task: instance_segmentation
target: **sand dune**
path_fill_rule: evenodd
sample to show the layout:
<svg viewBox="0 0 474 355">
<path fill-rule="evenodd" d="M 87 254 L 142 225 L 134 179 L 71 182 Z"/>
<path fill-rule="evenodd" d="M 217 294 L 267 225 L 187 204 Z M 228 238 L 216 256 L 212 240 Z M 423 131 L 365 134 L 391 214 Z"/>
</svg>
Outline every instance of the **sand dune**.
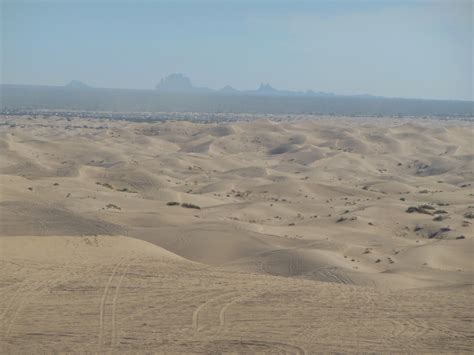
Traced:
<svg viewBox="0 0 474 355">
<path fill-rule="evenodd" d="M 471 122 L 403 119 L 325 118 L 275 122 L 264 118 L 230 124 L 202 124 L 186 122 L 138 123 L 102 120 L 3 116 L 0 128 L 0 221 L 0 341 L 2 353 L 29 352 L 194 352 L 289 353 L 310 354 L 318 351 L 353 352 L 470 352 L 473 346 L 472 313 L 474 182 Z"/>
<path fill-rule="evenodd" d="M 2 353 L 62 351 L 85 352 L 133 352 L 142 351 L 211 353 L 228 351 L 246 353 L 252 352 L 308 354 L 317 351 L 357 351 L 434 352 L 468 352 L 471 348 L 472 329 L 461 320 L 471 313 L 471 288 L 461 285 L 455 288 L 400 291 L 389 292 L 378 288 L 277 277 L 209 268 L 202 264 L 190 262 L 152 244 L 122 236 L 58 237 L 18 237 L 1 237 L 0 244 L 3 251 L 0 301 L 2 348 Z M 346 281 L 332 269 L 326 269 L 327 278 Z"/>
</svg>

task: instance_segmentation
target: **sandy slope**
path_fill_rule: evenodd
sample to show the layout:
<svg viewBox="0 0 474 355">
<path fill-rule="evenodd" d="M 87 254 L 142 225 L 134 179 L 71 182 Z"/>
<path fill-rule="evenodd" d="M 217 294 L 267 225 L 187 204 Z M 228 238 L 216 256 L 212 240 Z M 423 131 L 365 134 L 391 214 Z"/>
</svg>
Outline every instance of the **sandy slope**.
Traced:
<svg viewBox="0 0 474 355">
<path fill-rule="evenodd" d="M 187 122 L 136 123 L 55 118 L 3 117 L 0 132 L 0 220 L 0 260 L 3 272 L 0 276 L 0 338 L 6 352 L 41 350 L 50 351 L 150 350 L 171 352 L 254 351 L 310 353 L 316 350 L 351 351 L 467 351 L 472 348 L 472 265 L 474 197 L 472 126 L 469 122 L 389 119 L 326 119 L 277 122 L 262 120 L 229 124 L 195 124 Z M 196 204 L 200 209 L 169 206 L 168 202 Z M 419 208 L 411 213 L 405 212 L 410 206 Z"/>
<path fill-rule="evenodd" d="M 80 351 L 97 352 L 122 351 L 202 352 L 207 353 L 228 351 L 309 354 L 316 351 L 427 351 L 470 351 L 473 332 L 468 322 L 471 311 L 471 288 L 463 285 L 452 289 L 389 291 L 382 289 L 225 271 L 190 262 L 151 244 L 131 238 L 118 236 L 68 237 L 18 237 L 0 238 L 0 245 L 3 252 L 0 301 L 2 353 L 10 353 L 20 350 L 24 352 Z"/>
</svg>

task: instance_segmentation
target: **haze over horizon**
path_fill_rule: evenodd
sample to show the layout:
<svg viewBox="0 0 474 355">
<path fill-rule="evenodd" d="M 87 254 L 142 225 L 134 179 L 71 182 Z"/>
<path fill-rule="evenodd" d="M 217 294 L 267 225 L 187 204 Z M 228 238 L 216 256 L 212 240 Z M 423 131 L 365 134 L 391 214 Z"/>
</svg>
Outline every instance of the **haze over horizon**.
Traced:
<svg viewBox="0 0 474 355">
<path fill-rule="evenodd" d="M 182 73 L 191 78 L 195 86 L 219 89 L 229 85 L 239 90 L 254 90 L 263 82 L 281 90 L 303 91 L 310 90 L 347 95 L 365 94 L 393 97 L 462 100 L 473 100 L 472 83 L 472 3 L 468 1 L 334 1 L 276 1 L 237 2 L 231 1 L 141 1 L 138 5 L 127 0 L 111 6 L 109 1 L 7 1 L 2 2 L 2 31 L 1 82 L 7 84 L 62 85 L 76 79 L 95 87 L 145 89 L 154 88 L 160 79 L 171 73 Z"/>
<path fill-rule="evenodd" d="M 474 103 L 472 100 L 448 100 L 398 97 L 386 97 L 378 95 L 364 94 L 349 94 L 343 95 L 332 92 L 317 91 L 312 89 L 304 90 L 287 90 L 283 88 L 274 88 L 271 83 L 260 83 L 256 88 L 248 90 L 239 90 L 229 84 L 221 88 L 216 89 L 203 86 L 195 86 L 193 80 L 181 73 L 172 73 L 162 78 L 154 88 L 112 88 L 92 86 L 79 80 L 74 79 L 63 85 L 39 85 L 17 84 L 2 84 L 4 89 L 3 94 L 6 94 L 7 90 L 22 88 L 26 89 L 63 88 L 69 91 L 70 89 L 77 90 L 101 89 L 119 93 L 123 90 L 131 91 L 150 92 L 154 91 L 161 94 L 200 94 L 235 96 L 257 96 L 280 97 L 305 97 L 320 98 L 324 97 L 337 98 L 362 98 L 414 100 L 420 102 L 425 100 L 429 101 L 450 102 L 448 101 Z"/>
</svg>

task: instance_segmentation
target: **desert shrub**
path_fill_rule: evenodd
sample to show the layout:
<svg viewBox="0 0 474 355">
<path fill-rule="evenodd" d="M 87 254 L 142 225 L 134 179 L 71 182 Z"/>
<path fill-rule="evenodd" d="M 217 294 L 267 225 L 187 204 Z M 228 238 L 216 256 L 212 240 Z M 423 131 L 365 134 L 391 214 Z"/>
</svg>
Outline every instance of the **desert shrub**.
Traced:
<svg viewBox="0 0 474 355">
<path fill-rule="evenodd" d="M 97 183 L 96 184 L 110 189 L 114 189 L 112 185 L 108 183 L 95 182 Z"/>
<path fill-rule="evenodd" d="M 200 206 L 194 204 L 188 203 L 182 203 L 181 206 L 185 208 L 197 209 L 201 209 Z"/>
<path fill-rule="evenodd" d="M 174 202 L 169 202 L 165 205 L 170 206 L 176 206 L 181 204 L 178 202 L 176 202 L 172 201 Z"/>
<path fill-rule="evenodd" d="M 419 207 L 427 210 L 435 210 L 435 208 L 433 206 L 426 204 L 422 205 Z"/>
<path fill-rule="evenodd" d="M 419 207 L 413 206 L 410 207 L 404 212 L 411 213 L 417 212 L 418 213 L 432 215 L 432 213 L 427 210 L 430 209 L 434 209 L 430 206 L 428 205 L 424 205 Z M 426 207 L 427 206 L 429 207 Z"/>
<path fill-rule="evenodd" d="M 138 193 L 138 191 L 134 190 L 130 190 L 129 188 L 125 187 L 123 188 L 118 189 L 115 191 L 130 193 Z"/>
<path fill-rule="evenodd" d="M 120 210 L 122 209 L 118 206 L 114 204 L 110 204 L 106 205 L 107 208 L 112 209 Z"/>
<path fill-rule="evenodd" d="M 421 225 L 417 224 L 414 229 L 415 233 L 416 232 L 423 230 L 423 227 Z"/>
<path fill-rule="evenodd" d="M 464 214 L 464 217 L 470 219 L 474 219 L 474 213 L 471 211 L 467 212 Z"/>
<path fill-rule="evenodd" d="M 437 238 L 438 239 L 442 239 L 444 234 L 452 230 L 448 227 L 443 227 L 436 231 L 431 231 L 431 233 L 427 235 L 429 239 Z"/>
</svg>

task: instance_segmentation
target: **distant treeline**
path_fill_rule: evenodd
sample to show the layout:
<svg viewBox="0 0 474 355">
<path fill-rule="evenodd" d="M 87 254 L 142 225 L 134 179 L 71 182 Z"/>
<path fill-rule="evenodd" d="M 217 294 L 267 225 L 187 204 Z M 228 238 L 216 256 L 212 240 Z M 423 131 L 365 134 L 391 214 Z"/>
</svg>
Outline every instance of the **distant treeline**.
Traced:
<svg viewBox="0 0 474 355">
<path fill-rule="evenodd" d="M 474 101 L 450 101 L 348 96 L 320 97 L 314 97 L 236 95 L 213 93 L 165 93 L 152 90 L 104 89 L 93 88 L 77 89 L 47 86 L 1 85 L 0 107 L 2 111 L 26 109 L 37 110 L 79 110 L 133 112 L 156 112 L 245 113 L 294 114 L 312 114 L 362 116 L 448 116 L 473 117 Z"/>
</svg>

